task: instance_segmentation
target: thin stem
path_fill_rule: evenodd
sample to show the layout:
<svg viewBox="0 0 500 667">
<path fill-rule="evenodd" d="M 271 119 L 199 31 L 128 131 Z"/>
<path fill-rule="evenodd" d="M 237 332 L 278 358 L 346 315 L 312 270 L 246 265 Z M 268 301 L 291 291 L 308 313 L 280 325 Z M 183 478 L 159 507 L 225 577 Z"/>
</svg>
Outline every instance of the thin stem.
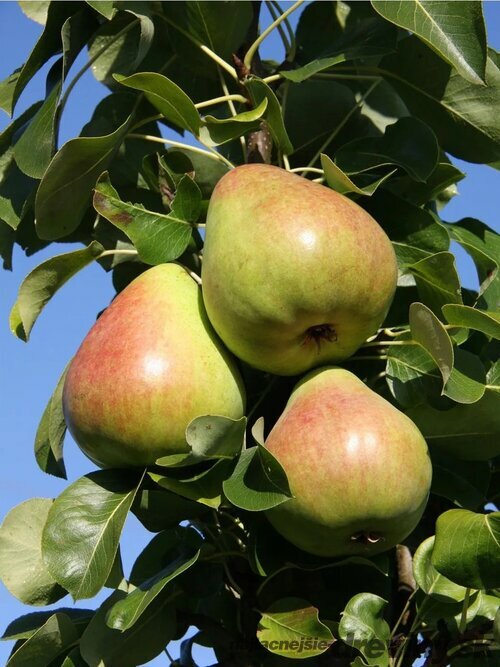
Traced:
<svg viewBox="0 0 500 667">
<path fill-rule="evenodd" d="M 294 59 L 296 52 L 296 42 L 294 30 L 292 28 L 290 23 L 286 17 L 284 23 L 288 32 L 290 41 L 290 49 L 287 60 L 290 62 Z M 271 4 L 282 14 L 284 13 L 282 8 L 276 0 L 270 0 Z"/>
<path fill-rule="evenodd" d="M 167 647 L 165 647 L 164 650 L 165 653 L 170 661 L 172 665 L 175 661 L 169 652 Z"/>
<path fill-rule="evenodd" d="M 274 74 L 269 76 L 262 79 L 264 83 L 268 84 L 283 79 L 282 75 L 278 73 L 279 74 Z"/>
<path fill-rule="evenodd" d="M 379 341 L 369 342 L 362 345 L 361 348 L 376 347 L 396 346 L 413 345 L 419 344 L 413 340 L 406 340 L 404 341 Z"/>
<path fill-rule="evenodd" d="M 284 166 L 287 171 L 291 172 L 295 171 L 294 170 L 290 168 L 290 164 L 289 160 L 288 155 L 284 154 L 282 156 Z"/>
<path fill-rule="evenodd" d="M 197 103 L 194 106 L 198 109 L 200 109 L 225 102 L 228 102 L 233 115 L 236 115 L 236 112 L 233 104 L 231 103 L 234 101 L 243 103 L 247 103 L 247 99 L 242 95 L 238 94 L 228 94 Z"/>
<path fill-rule="evenodd" d="M 234 551 L 227 551 L 223 552 L 219 552 L 210 556 L 208 556 L 202 559 L 204 562 L 214 560 L 221 557 L 239 557 L 244 559 L 247 560 L 247 557 L 242 552 Z"/>
<path fill-rule="evenodd" d="M 278 379 L 276 376 L 271 379 L 269 383 L 263 391 L 258 399 L 250 411 L 247 416 L 248 422 L 255 412 L 258 407 L 259 407 L 263 400 L 269 393 Z"/>
<path fill-rule="evenodd" d="M 101 253 L 98 257 L 99 260 L 103 257 L 113 255 L 130 255 L 137 256 L 138 252 L 136 250 L 128 249 L 109 249 L 111 250 L 106 250 Z"/>
<path fill-rule="evenodd" d="M 333 72 L 319 72 L 310 77 L 316 79 L 347 80 L 363 80 L 372 81 L 379 80 L 381 76 L 373 75 L 361 75 L 353 73 L 351 74 L 345 74 Z"/>
<path fill-rule="evenodd" d="M 392 630 L 390 635 L 390 639 L 392 639 L 396 633 L 397 630 L 402 621 L 406 614 L 410 606 L 412 599 L 416 595 L 417 589 L 415 589 L 408 598 L 399 617 L 396 622 Z"/>
<path fill-rule="evenodd" d="M 470 587 L 466 589 L 465 597 L 463 602 L 463 606 L 459 626 L 459 632 L 462 636 L 465 632 L 467 624 L 467 613 L 469 606 L 469 602 L 471 591 Z"/>
<path fill-rule="evenodd" d="M 374 361 L 378 360 L 382 360 L 383 361 L 388 359 L 387 355 L 375 355 L 371 356 L 367 355 L 355 355 L 350 357 L 345 361 L 355 361 L 374 360 Z"/>
<path fill-rule="evenodd" d="M 319 183 L 321 184 L 325 182 L 325 178 L 323 177 L 318 178 L 312 179 L 312 182 Z"/>
<path fill-rule="evenodd" d="M 235 107 L 232 100 L 230 98 L 229 90 L 228 88 L 222 72 L 220 68 L 217 68 L 219 79 L 223 92 L 227 99 L 228 106 L 233 117 L 237 115 Z M 246 162 L 247 158 L 247 154 L 245 138 L 242 136 L 239 138 L 242 149 L 243 158 L 243 162 Z M 243 98 L 243 103 L 248 101 L 242 96 L 238 96 Z"/>
<path fill-rule="evenodd" d="M 164 144 L 192 151 L 223 162 L 232 169 L 234 165 L 222 155 L 213 149 L 205 150 L 185 143 L 154 136 L 134 133 L 129 133 L 127 137 Z"/>
<path fill-rule="evenodd" d="M 311 167 L 296 167 L 288 170 L 292 172 L 293 173 L 301 173 L 299 172 L 308 173 L 313 173 L 322 174 L 324 173 L 323 169 Z"/>
<path fill-rule="evenodd" d="M 162 114 L 155 114 L 157 115 L 150 116 L 141 120 L 130 128 L 132 132 L 133 131 L 151 122 L 158 121 L 159 121 L 165 118 Z"/>
<path fill-rule="evenodd" d="M 285 50 L 285 55 L 287 60 L 291 51 L 291 46 L 281 24 L 278 24 L 277 28 L 282 42 Z M 266 0 L 265 4 L 271 16 L 274 21 L 279 17 L 274 6 L 274 3 L 269 0 Z M 281 15 L 283 12 L 280 8 L 279 11 Z"/>
<path fill-rule="evenodd" d="M 307 167 L 312 167 L 323 152 L 347 123 L 351 117 L 361 106 L 380 82 L 381 78 L 378 78 L 354 106 L 350 110 L 331 134 L 327 138 L 307 165 Z"/>
<path fill-rule="evenodd" d="M 244 59 L 244 64 L 249 71 L 251 70 L 252 60 L 260 45 L 272 31 L 294 11 L 300 7 L 303 4 L 304 0 L 298 0 L 266 28 L 257 38 L 249 48 Z"/>
<path fill-rule="evenodd" d="M 490 646 L 491 642 L 487 639 L 478 639 L 474 640 L 471 640 L 458 645 L 453 647 L 447 651 L 447 657 L 452 657 L 456 653 L 460 651 L 465 648 L 472 646 Z"/>
</svg>

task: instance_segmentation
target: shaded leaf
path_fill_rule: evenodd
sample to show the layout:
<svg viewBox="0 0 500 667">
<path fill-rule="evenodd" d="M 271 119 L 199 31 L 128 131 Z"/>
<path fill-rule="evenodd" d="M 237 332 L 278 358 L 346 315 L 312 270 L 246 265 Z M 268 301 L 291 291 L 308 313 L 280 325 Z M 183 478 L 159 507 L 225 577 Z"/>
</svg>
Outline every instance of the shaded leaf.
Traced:
<svg viewBox="0 0 500 667">
<path fill-rule="evenodd" d="M 53 257 L 39 265 L 29 273 L 23 281 L 19 289 L 17 299 L 10 313 L 10 327 L 13 334 L 24 341 L 28 341 L 33 326 L 44 307 L 52 297 L 70 278 L 97 258 L 104 250 L 100 243 L 93 241 L 88 247 Z"/>
<path fill-rule="evenodd" d="M 424 403 L 426 396 L 439 396 L 442 390 L 442 377 L 433 359 L 425 349 L 418 345 L 407 345 L 403 346 L 390 346 L 387 352 L 386 379 L 391 392 L 401 406 L 408 407 Z"/>
<path fill-rule="evenodd" d="M 432 553 L 434 547 L 435 537 L 431 536 L 421 543 L 415 553 L 413 560 L 413 570 L 415 578 L 419 588 L 423 590 L 425 594 L 444 602 L 460 602 L 465 599 L 467 589 L 456 584 L 445 577 L 436 570 L 431 561 Z"/>
<path fill-rule="evenodd" d="M 465 462 L 442 453 L 433 447 L 431 454 L 433 469 L 431 492 L 437 495 L 447 498 L 461 508 L 475 510 L 485 505 L 491 475 L 489 463 L 481 461 L 469 461 Z"/>
<path fill-rule="evenodd" d="M 109 20 L 111 19 L 116 11 L 113 6 L 113 0 L 86 0 L 87 4 L 92 7 L 96 11 Z"/>
<path fill-rule="evenodd" d="M 486 389 L 486 375 L 484 367 L 478 356 L 460 348 L 456 348 L 454 355 L 454 367 L 448 381 L 445 386 L 443 393 L 454 401 L 461 403 L 474 403 L 480 400 L 484 394 Z"/>
<path fill-rule="evenodd" d="M 267 99 L 267 106 L 265 110 L 264 117 L 267 123 L 274 142 L 284 154 L 289 154 L 294 150 L 284 123 L 282 108 L 275 94 L 269 86 L 263 81 L 255 77 L 252 77 L 245 81 L 245 86 L 249 93 L 254 107 L 258 107 Z"/>
<path fill-rule="evenodd" d="M 500 512 L 495 512 L 488 514 L 478 514 L 462 509 L 454 509 L 446 512 L 437 518 L 435 543 L 431 562 L 438 571 L 452 581 L 462 586 L 479 589 L 500 587 Z"/>
<path fill-rule="evenodd" d="M 469 2 L 458 5 L 454 2 L 423 0 L 398 1 L 372 0 L 371 3 L 375 10 L 388 20 L 418 36 L 442 58 L 455 67 L 462 77 L 474 84 L 480 84 L 484 81 L 486 58 L 486 32 L 480 3 Z"/>
<path fill-rule="evenodd" d="M 192 226 L 187 222 L 176 217 L 172 214 L 167 215 L 146 210 L 142 205 L 123 202 L 111 184 L 108 174 L 104 172 L 97 182 L 94 193 L 93 204 L 97 212 L 126 234 L 137 249 L 140 259 L 146 263 L 154 265 L 171 261 L 179 257 L 186 249 L 190 240 L 192 232 Z"/>
<path fill-rule="evenodd" d="M 69 591 L 74 599 L 91 598 L 103 587 L 111 571 L 117 551 L 121 532 L 138 486 L 138 475 L 122 470 L 104 470 L 91 473 L 81 478 L 65 489 L 52 506 L 44 529 L 42 541 L 43 557 L 49 571 L 55 579 Z"/>
<path fill-rule="evenodd" d="M 200 215 L 202 206 L 202 197 L 201 192 L 198 186 L 191 176 L 186 174 L 180 178 L 177 184 L 174 198 L 171 203 L 171 209 L 173 214 L 178 218 L 184 221 L 196 223 Z"/>
<path fill-rule="evenodd" d="M 21 616 L 10 622 L 1 638 L 3 640 L 9 640 L 26 639 L 32 636 L 55 612 L 53 610 L 49 611 L 34 612 Z M 63 608 L 56 609 L 57 612 L 66 616 L 71 620 L 78 633 L 81 634 L 94 614 L 94 610 L 89 609 Z"/>
<path fill-rule="evenodd" d="M 460 283 L 456 268 L 454 255 L 449 252 L 440 252 L 412 264 L 409 269 L 414 276 L 421 299 L 436 315 L 440 315 L 442 306 L 449 303 L 462 303 Z"/>
<path fill-rule="evenodd" d="M 370 196 L 376 191 L 378 187 L 394 174 L 395 170 L 388 173 L 381 177 L 375 179 L 370 184 L 363 187 L 358 186 L 325 154 L 321 154 L 321 165 L 327 182 L 330 187 L 340 193 L 344 194 L 353 192 L 362 195 Z"/>
<path fill-rule="evenodd" d="M 268 100 L 265 96 L 255 108 L 248 111 L 242 112 L 232 117 L 220 119 L 209 115 L 204 117 L 203 121 L 205 126 L 201 128 L 201 136 L 205 143 L 215 146 L 219 145 L 240 137 L 252 130 L 258 129 L 260 125 L 260 120 L 265 113 L 268 105 Z"/>
<path fill-rule="evenodd" d="M 206 512 L 208 508 L 202 504 L 194 502 L 176 494 L 163 489 L 145 489 L 138 494 L 134 500 L 131 510 L 148 531 L 154 532 L 158 532 L 168 528 L 177 526 L 181 521 L 186 520 L 194 519 L 200 516 Z"/>
<path fill-rule="evenodd" d="M 66 372 L 66 368 L 60 378 L 54 391 L 49 400 L 39 423 L 35 439 L 35 458 L 41 470 L 50 474 L 67 480 L 65 467 L 62 452 L 64 440 L 66 432 L 66 425 L 63 412 L 62 403 L 62 396 Z"/>
<path fill-rule="evenodd" d="M 0 528 L 0 577 L 7 588 L 15 597 L 24 603 L 37 606 L 51 604 L 58 600 L 66 595 L 66 591 L 58 585 L 49 572 L 42 559 L 42 553 L 41 546 L 43 529 L 53 500 L 44 498 L 36 498 L 28 500 L 13 508 L 6 516 Z"/>
<path fill-rule="evenodd" d="M 7 662 L 6 667 L 43 667 L 47 667 L 68 648 L 78 640 L 78 634 L 69 617 L 62 613 L 54 613 L 41 628 L 40 628 L 15 650 Z"/>
</svg>

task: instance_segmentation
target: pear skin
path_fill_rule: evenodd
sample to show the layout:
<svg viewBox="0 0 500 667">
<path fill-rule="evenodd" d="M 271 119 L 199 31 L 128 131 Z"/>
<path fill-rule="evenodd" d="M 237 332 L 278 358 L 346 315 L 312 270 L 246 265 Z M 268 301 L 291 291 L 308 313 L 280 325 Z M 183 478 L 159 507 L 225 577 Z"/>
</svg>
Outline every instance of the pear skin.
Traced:
<svg viewBox="0 0 500 667">
<path fill-rule="evenodd" d="M 199 286 L 182 266 L 172 263 L 159 265 L 144 272 L 120 293 L 93 326 L 70 364 L 64 385 L 63 408 L 68 427 L 75 440 L 86 455 L 101 467 L 145 466 L 168 454 L 185 452 L 189 450 L 185 437 L 185 429 L 193 418 L 206 414 L 221 415 L 238 420 L 245 412 L 245 393 L 242 381 L 234 361 L 214 332 L 206 315 Z"/>
<path fill-rule="evenodd" d="M 341 368 L 331 367 L 310 372 L 294 389 L 284 411 L 269 434 L 265 444 L 286 471 L 294 498 L 268 511 L 267 516 L 277 531 L 290 542 L 307 552 L 326 557 L 355 555 L 370 556 L 389 549 L 409 535 L 418 523 L 425 509 L 431 484 L 432 468 L 425 440 L 413 422 L 383 398 L 371 390 L 353 374 Z"/>
<path fill-rule="evenodd" d="M 366 339 L 374 333 L 385 318 L 396 288 L 397 264 L 391 242 L 376 221 L 359 205 L 328 188 L 271 165 L 251 164 L 234 168 L 218 182 L 209 204 L 202 271 L 203 295 L 208 315 L 215 329 L 230 350 L 238 357 L 256 368 L 279 375 L 297 375 L 317 366 L 341 361 L 352 355 Z"/>
</svg>

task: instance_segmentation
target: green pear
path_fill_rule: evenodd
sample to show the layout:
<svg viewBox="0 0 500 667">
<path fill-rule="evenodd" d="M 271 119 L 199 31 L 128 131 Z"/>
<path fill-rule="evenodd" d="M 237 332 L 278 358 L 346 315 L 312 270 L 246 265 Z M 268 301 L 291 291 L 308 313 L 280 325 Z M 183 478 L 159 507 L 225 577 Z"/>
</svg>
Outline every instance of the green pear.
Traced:
<svg viewBox="0 0 500 667">
<path fill-rule="evenodd" d="M 159 265 L 144 272 L 121 292 L 93 326 L 70 364 L 64 385 L 63 400 L 64 415 L 71 434 L 85 454 L 101 467 L 147 466 L 162 456 L 189 451 L 184 431 L 191 420 L 199 415 L 212 414 L 238 419 L 245 413 L 245 399 L 243 383 L 233 360 L 213 330 L 205 312 L 199 286 L 182 266 L 172 263 Z"/>
<path fill-rule="evenodd" d="M 234 168 L 219 181 L 212 195 L 208 210 L 202 272 L 204 301 L 210 320 L 227 347 L 242 360 L 259 369 L 279 375 L 297 375 L 319 365 L 341 361 L 351 356 L 368 337 L 374 334 L 386 316 L 396 288 L 397 268 L 394 251 L 386 234 L 371 216 L 357 204 L 333 190 L 276 167 L 262 164 L 251 164 Z"/>
<path fill-rule="evenodd" d="M 267 516 L 274 527 L 285 538 L 303 550 L 316 555 L 328 557 L 353 555 L 370 556 L 386 550 L 401 542 L 417 525 L 426 506 L 431 482 L 432 468 L 425 440 L 412 421 L 383 398 L 371 390 L 353 374 L 341 368 L 329 367 L 311 372 L 295 387 L 285 409 L 267 438 L 265 445 L 280 462 L 287 474 L 293 499 L 268 511 Z"/>
</svg>

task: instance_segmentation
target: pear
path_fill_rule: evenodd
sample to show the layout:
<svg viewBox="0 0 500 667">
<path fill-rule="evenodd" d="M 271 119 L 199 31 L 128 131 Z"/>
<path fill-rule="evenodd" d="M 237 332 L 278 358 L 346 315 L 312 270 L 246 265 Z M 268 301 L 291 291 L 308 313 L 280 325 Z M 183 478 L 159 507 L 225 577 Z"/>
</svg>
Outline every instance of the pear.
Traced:
<svg viewBox="0 0 500 667">
<path fill-rule="evenodd" d="M 394 250 L 384 231 L 366 211 L 352 201 L 328 188 L 271 165 L 251 164 L 234 168 L 219 181 L 212 195 L 208 210 L 202 272 L 204 300 L 208 315 L 215 329 L 230 350 L 241 359 L 258 369 L 280 375 L 296 375 L 322 364 L 338 362 L 351 356 L 367 338 L 375 332 L 385 318 L 396 288 L 397 268 Z"/>
<path fill-rule="evenodd" d="M 310 372 L 295 388 L 285 408 L 266 440 L 265 446 L 279 461 L 287 474 L 293 499 L 266 512 L 270 522 L 281 535 L 298 547 L 309 553 L 326 557 L 355 555 L 370 556 L 389 549 L 403 540 L 417 525 L 426 506 L 432 477 L 432 468 L 425 440 L 412 421 L 383 398 L 371 390 L 352 373 L 336 366 Z"/>
<path fill-rule="evenodd" d="M 214 332 L 206 315 L 199 287 L 183 266 L 174 263 L 159 265 L 144 272 L 121 292 L 93 326 L 70 364 L 64 385 L 63 406 L 66 422 L 76 442 L 87 456 L 101 467 L 147 466 L 162 456 L 189 451 L 184 431 L 191 420 L 199 415 L 212 414 L 238 419 L 245 413 L 245 394 L 242 381 L 234 361 Z"/>
</svg>

